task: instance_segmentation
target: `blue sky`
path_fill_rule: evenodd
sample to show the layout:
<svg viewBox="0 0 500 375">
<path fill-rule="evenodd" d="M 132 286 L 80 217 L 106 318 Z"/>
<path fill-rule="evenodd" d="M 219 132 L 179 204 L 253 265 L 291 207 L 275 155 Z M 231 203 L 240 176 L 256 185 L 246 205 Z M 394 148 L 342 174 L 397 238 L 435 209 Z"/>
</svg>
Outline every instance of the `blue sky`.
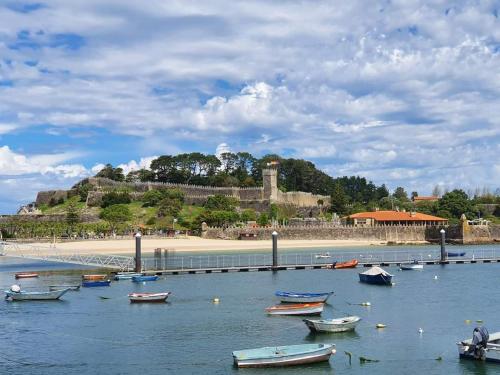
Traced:
<svg viewBox="0 0 500 375">
<path fill-rule="evenodd" d="M 397 185 L 429 195 L 433 187 L 494 190 L 500 186 L 500 30 L 498 1 L 409 1 L 290 2 L 278 1 L 137 1 L 56 0 L 35 2 L 9 1 L 0 2 L 0 213 L 14 212 L 19 205 L 34 200 L 37 190 L 65 188 L 96 171 L 103 162 L 122 166 L 128 170 L 147 164 L 156 155 L 196 151 L 214 154 L 216 149 L 250 152 L 258 157 L 269 152 L 311 160 L 331 176 L 362 175 L 378 184 L 385 183 L 393 190 Z"/>
</svg>

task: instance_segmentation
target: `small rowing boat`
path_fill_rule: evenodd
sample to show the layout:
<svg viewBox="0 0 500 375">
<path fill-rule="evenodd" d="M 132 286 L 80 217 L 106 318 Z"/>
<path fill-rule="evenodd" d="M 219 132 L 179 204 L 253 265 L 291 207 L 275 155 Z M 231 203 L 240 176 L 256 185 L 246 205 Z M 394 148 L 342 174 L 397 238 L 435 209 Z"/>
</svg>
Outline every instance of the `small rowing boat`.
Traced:
<svg viewBox="0 0 500 375">
<path fill-rule="evenodd" d="M 300 304 L 281 304 L 266 308 L 265 311 L 270 315 L 320 315 L 324 308 L 324 303 L 304 303 Z"/>
<path fill-rule="evenodd" d="M 352 259 L 352 260 L 344 262 L 335 262 L 333 263 L 331 268 L 335 269 L 339 269 L 356 268 L 356 267 L 358 264 L 358 260 L 356 259 Z"/>
<path fill-rule="evenodd" d="M 141 275 L 139 276 L 133 276 L 132 279 L 133 282 L 139 282 L 154 281 L 158 280 L 159 276 L 155 275 Z"/>
<path fill-rule="evenodd" d="M 154 303 L 165 302 L 168 297 L 171 293 L 169 292 L 165 292 L 163 293 L 130 293 L 128 296 L 131 303 Z"/>
<path fill-rule="evenodd" d="M 25 301 L 29 300 L 33 301 L 40 300 L 57 300 L 70 289 L 54 290 L 55 291 L 32 292 L 22 291 L 18 285 L 13 285 L 10 289 L 5 291 L 6 297 L 7 300 L 16 301 Z"/>
<path fill-rule="evenodd" d="M 356 316 L 348 316 L 344 317 L 335 319 L 302 319 L 305 323 L 312 332 L 344 332 L 354 330 L 356 325 L 361 319 L 360 317 Z"/>
<path fill-rule="evenodd" d="M 80 289 L 80 285 L 51 285 L 50 287 L 49 285 L 49 290 L 54 291 L 52 290 L 56 290 L 67 289 L 73 291 L 77 291 Z"/>
<path fill-rule="evenodd" d="M 447 257 L 461 257 L 465 255 L 467 253 L 465 252 L 446 252 Z"/>
<path fill-rule="evenodd" d="M 371 284 L 380 285 L 392 285 L 392 278 L 394 276 L 390 274 L 381 268 L 376 266 L 374 266 L 368 270 L 359 274 L 360 282 Z"/>
<path fill-rule="evenodd" d="M 85 287 L 97 287 L 110 286 L 111 280 L 85 280 L 82 282 L 82 286 Z"/>
<path fill-rule="evenodd" d="M 238 367 L 270 367 L 283 366 L 298 365 L 317 362 L 328 361 L 331 355 L 336 353 L 335 344 L 303 344 L 297 345 L 277 346 L 243 350 L 235 351 L 232 353 L 234 364 Z"/>
<path fill-rule="evenodd" d="M 457 343 L 458 350 L 460 358 L 474 359 L 483 361 L 500 363 L 500 332 L 489 334 L 485 327 L 478 327 L 474 329 L 472 339 L 468 339 Z"/>
<path fill-rule="evenodd" d="M 27 278 L 37 278 L 39 276 L 38 273 L 30 272 L 32 273 L 26 272 L 18 272 L 20 273 L 16 273 L 15 276 L 16 279 Z"/>
<path fill-rule="evenodd" d="M 116 280 L 129 280 L 133 278 L 135 276 L 142 276 L 142 274 L 140 273 L 117 273 L 114 278 Z"/>
<path fill-rule="evenodd" d="M 85 280 L 105 280 L 107 277 L 107 275 L 103 274 L 88 274 L 86 275 L 82 275 L 82 279 Z"/>
<path fill-rule="evenodd" d="M 334 292 L 314 293 L 308 293 L 288 292 L 278 291 L 274 294 L 280 299 L 281 302 L 288 303 L 314 303 L 325 302 L 330 296 L 334 294 Z"/>
</svg>

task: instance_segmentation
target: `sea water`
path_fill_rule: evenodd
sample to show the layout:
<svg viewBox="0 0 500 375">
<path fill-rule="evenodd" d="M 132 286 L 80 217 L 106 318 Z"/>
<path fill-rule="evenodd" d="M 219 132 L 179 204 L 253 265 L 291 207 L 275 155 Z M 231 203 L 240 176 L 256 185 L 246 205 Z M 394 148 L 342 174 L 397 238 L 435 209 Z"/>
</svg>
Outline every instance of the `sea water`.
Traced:
<svg viewBox="0 0 500 375">
<path fill-rule="evenodd" d="M 482 324 L 491 332 L 500 331 L 500 264 L 493 264 L 428 265 L 421 271 L 401 271 L 395 266 L 383 268 L 395 275 L 393 287 L 375 286 L 358 283 L 358 273 L 362 269 L 340 270 L 303 270 L 164 276 L 159 281 L 139 284 L 126 280 L 113 282 L 110 287 L 88 288 L 66 293 L 60 301 L 0 302 L 0 372 L 7 374 L 236 374 L 388 374 L 500 374 L 500 365 L 458 359 L 456 342 L 471 337 L 475 326 Z M 264 309 L 278 302 L 274 295 L 275 290 L 307 292 L 335 292 L 326 305 L 322 318 L 357 315 L 363 318 L 354 332 L 337 334 L 311 334 L 300 317 L 266 316 Z M 306 343 L 336 343 L 337 352 L 328 363 L 276 369 L 235 369 L 231 354 L 232 350 Z M 38 289 L 55 284 L 76 284 L 82 281 L 78 274 L 50 274 L 34 279 L 14 280 L 14 273 L 18 271 L 56 269 L 62 265 L 20 261 L 0 256 L 0 286 L 6 290 L 12 283 L 20 283 L 24 290 Z M 129 292 L 157 292 L 172 291 L 166 304 L 130 304 L 127 297 Z M 378 362 L 360 362 L 361 356 Z M 387 328 L 375 329 L 377 323 L 385 324 Z M 361 302 L 370 302 L 371 306 L 360 306 Z M 352 353 L 351 362 L 345 352 Z"/>
</svg>

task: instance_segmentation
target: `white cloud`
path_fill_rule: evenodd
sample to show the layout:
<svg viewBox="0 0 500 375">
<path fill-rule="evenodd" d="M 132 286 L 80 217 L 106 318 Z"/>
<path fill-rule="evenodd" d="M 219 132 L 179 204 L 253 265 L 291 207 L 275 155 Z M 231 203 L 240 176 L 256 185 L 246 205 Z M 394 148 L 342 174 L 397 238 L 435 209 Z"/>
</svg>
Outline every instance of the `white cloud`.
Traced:
<svg viewBox="0 0 500 375">
<path fill-rule="evenodd" d="M 143 169 L 150 169 L 151 162 L 155 159 L 159 157 L 157 156 L 152 156 L 148 157 L 144 157 L 139 160 L 139 162 L 132 160 L 125 164 L 121 164 L 116 167 L 122 168 L 125 175 L 132 171 Z"/>
</svg>

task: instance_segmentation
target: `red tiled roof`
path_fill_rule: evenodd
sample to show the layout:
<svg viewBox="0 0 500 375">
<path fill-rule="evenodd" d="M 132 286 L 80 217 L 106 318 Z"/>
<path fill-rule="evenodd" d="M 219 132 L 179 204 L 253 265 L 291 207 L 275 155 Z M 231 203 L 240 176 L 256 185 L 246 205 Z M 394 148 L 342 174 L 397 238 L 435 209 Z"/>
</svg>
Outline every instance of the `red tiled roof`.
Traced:
<svg viewBox="0 0 500 375">
<path fill-rule="evenodd" d="M 446 219 L 430 215 L 419 213 L 402 212 L 394 211 L 377 211 L 373 212 L 363 212 L 354 214 L 349 216 L 349 218 L 354 219 L 363 219 L 367 218 L 374 219 L 377 221 L 441 221 L 446 221 L 449 219 Z"/>
</svg>

